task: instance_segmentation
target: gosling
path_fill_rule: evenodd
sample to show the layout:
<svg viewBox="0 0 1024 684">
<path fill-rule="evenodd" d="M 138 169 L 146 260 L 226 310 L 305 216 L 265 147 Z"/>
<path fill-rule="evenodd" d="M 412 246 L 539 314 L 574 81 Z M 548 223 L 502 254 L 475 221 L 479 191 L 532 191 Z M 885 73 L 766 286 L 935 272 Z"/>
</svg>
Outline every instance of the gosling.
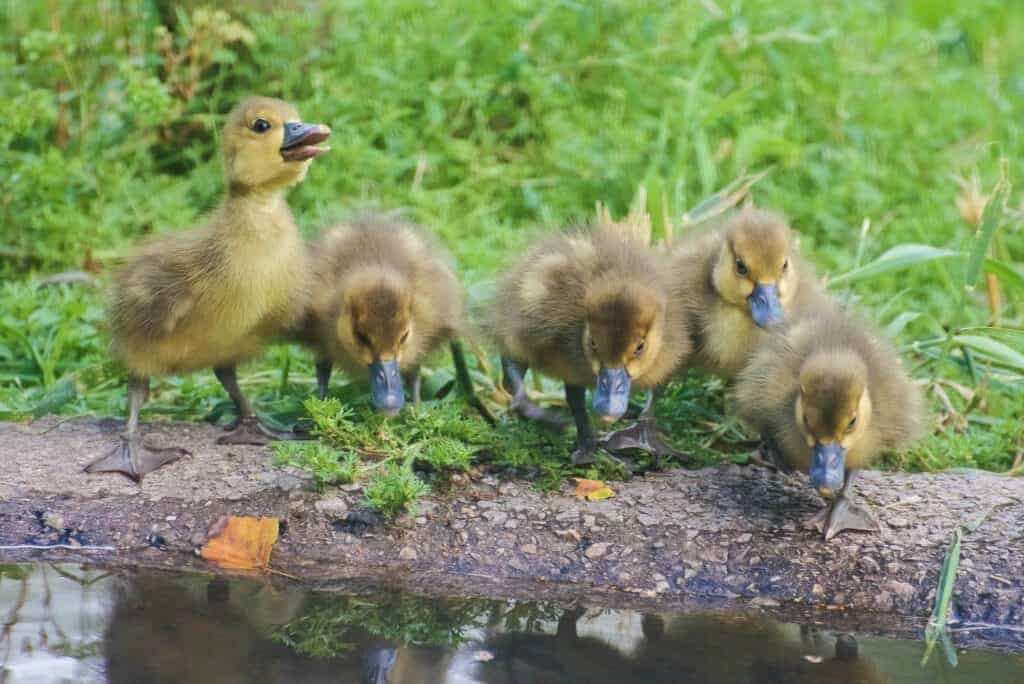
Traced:
<svg viewBox="0 0 1024 684">
<path fill-rule="evenodd" d="M 404 380 L 410 384 L 414 402 L 420 404 L 420 366 L 425 359 L 447 342 L 453 357 L 458 387 L 473 407 L 492 425 L 493 417 L 475 394 L 459 338 L 465 332 L 463 292 L 447 255 L 414 226 L 379 216 L 369 216 L 327 231 L 311 251 L 311 302 L 298 338 L 315 351 L 319 397 L 326 397 L 334 363 L 351 375 L 368 374 L 373 407 L 388 415 L 396 415 L 404 405 Z"/>
<path fill-rule="evenodd" d="M 234 403 L 239 417 L 229 433 L 218 440 L 223 443 L 258 444 L 288 436 L 263 425 L 238 385 L 235 365 L 259 355 L 263 347 L 301 315 L 305 290 L 306 252 L 285 199 L 286 190 L 304 180 L 312 159 L 330 148 L 320 145 L 330 134 L 328 126 L 302 122 L 294 105 L 273 98 L 251 97 L 238 104 L 228 116 L 221 140 L 228 194 L 203 222 L 191 230 L 158 237 L 142 245 L 116 275 L 109 311 L 113 355 L 127 366 L 129 419 L 117 448 L 86 466 L 86 472 L 119 472 L 138 482 L 148 473 L 181 457 L 186 451 L 178 447 L 154 448 L 145 446 L 138 432 L 138 413 L 149 396 L 149 377 L 212 369 Z"/>
<path fill-rule="evenodd" d="M 694 357 L 691 366 L 728 378 L 734 377 L 764 338 L 766 330 L 799 319 L 806 311 L 827 308 L 830 304 L 811 267 L 797 254 L 792 231 L 782 216 L 763 210 L 746 208 L 733 215 L 722 228 L 686 242 L 673 251 L 672 271 L 675 275 L 675 297 L 687 303 Z"/>
<path fill-rule="evenodd" d="M 692 350 L 682 303 L 670 296 L 671 282 L 665 261 L 641 243 L 610 227 L 576 228 L 536 243 L 503 277 L 497 291 L 493 331 L 502 355 L 504 383 L 513 395 L 512 410 L 522 416 L 560 427 L 560 419 L 534 405 L 527 397 L 522 376 L 531 367 L 565 382 L 565 396 L 577 428 L 577 443 L 570 456 L 574 465 L 593 461 L 596 449 L 642 448 L 654 456 L 656 466 L 663 455 L 685 456 L 660 440 L 653 415 L 654 388 L 666 381 Z M 585 388 L 595 386 L 592 409 L 603 420 L 610 423 L 625 414 L 632 385 L 651 389 L 641 419 L 633 426 L 610 436 L 602 445 L 591 430 L 585 402 Z"/>
<path fill-rule="evenodd" d="M 829 540 L 846 529 L 876 531 L 877 525 L 869 511 L 852 501 L 852 488 L 860 469 L 865 468 L 883 451 L 901 449 L 923 432 L 922 400 L 918 389 L 905 372 L 897 352 L 864 322 L 838 311 L 809 314 L 785 333 L 769 337 L 738 377 L 734 392 L 740 418 L 760 433 L 785 468 L 808 472 L 811 485 L 831 504 L 810 522 Z"/>
</svg>

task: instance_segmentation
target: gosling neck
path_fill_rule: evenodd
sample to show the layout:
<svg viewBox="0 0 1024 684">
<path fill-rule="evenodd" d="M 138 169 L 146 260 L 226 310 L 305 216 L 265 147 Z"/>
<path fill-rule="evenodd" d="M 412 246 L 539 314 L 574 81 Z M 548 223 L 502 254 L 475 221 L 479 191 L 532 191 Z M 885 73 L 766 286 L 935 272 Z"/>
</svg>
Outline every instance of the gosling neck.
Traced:
<svg viewBox="0 0 1024 684">
<path fill-rule="evenodd" d="M 287 207 L 285 199 L 286 191 L 285 187 L 253 188 L 232 182 L 229 186 L 228 192 L 225 202 L 226 206 L 237 209 L 273 211 L 278 211 Z"/>
<path fill-rule="evenodd" d="M 279 239 L 293 233 L 297 236 L 297 228 L 285 198 L 285 189 L 281 188 L 270 190 L 248 189 L 241 191 L 231 188 L 215 213 L 212 221 L 214 231 L 232 242 L 256 240 L 261 241 L 273 238 Z"/>
</svg>

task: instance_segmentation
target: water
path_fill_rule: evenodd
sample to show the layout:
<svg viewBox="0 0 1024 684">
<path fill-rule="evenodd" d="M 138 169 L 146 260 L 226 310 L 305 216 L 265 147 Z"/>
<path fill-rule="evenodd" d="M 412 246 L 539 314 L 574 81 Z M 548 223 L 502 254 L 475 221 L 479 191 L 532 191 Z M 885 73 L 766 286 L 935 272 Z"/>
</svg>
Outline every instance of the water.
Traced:
<svg viewBox="0 0 1024 684">
<path fill-rule="evenodd" d="M 154 684 L 173 683 L 385 683 L 449 684 L 708 682 L 720 684 L 927 682 L 1024 683 L 1024 657 L 981 652 L 964 652 L 955 671 L 936 653 L 927 669 L 919 666 L 922 648 L 920 643 L 834 634 L 779 622 L 719 616 L 645 615 L 629 611 L 592 609 L 571 611 L 545 604 L 455 600 L 442 602 L 391 594 L 357 597 L 309 592 L 293 586 L 146 571 L 129 574 L 70 566 L 0 566 L 0 684 L 63 682 Z"/>
</svg>

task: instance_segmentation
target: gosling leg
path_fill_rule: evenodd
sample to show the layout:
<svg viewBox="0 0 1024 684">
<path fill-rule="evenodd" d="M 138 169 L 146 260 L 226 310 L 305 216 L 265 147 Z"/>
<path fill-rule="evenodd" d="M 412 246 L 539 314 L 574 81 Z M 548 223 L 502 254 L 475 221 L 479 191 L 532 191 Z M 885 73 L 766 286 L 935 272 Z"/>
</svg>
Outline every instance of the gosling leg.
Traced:
<svg viewBox="0 0 1024 684">
<path fill-rule="evenodd" d="M 511 391 L 513 397 L 510 407 L 511 411 L 526 419 L 536 421 L 556 431 L 562 431 L 568 426 L 569 422 L 565 417 L 537 406 L 527 395 L 523 378 L 528 369 L 525 365 L 521 366 L 516 361 L 502 356 L 503 383 L 506 388 Z"/>
<path fill-rule="evenodd" d="M 656 397 L 655 388 L 648 388 L 645 405 L 634 424 L 606 435 L 601 443 L 602 447 L 611 452 L 632 449 L 639 449 L 651 455 L 653 469 L 660 469 L 664 457 L 672 457 L 684 463 L 691 462 L 691 455 L 676 449 L 663 439 L 658 428 L 653 408 Z"/>
<path fill-rule="evenodd" d="M 119 472 L 139 483 L 146 474 L 178 459 L 190 452 L 180 447 L 156 448 L 146 447 L 138 433 L 138 424 L 139 412 L 149 397 L 149 378 L 129 377 L 127 394 L 129 410 L 129 416 L 125 432 L 119 435 L 119 445 L 112 450 L 88 464 L 84 469 L 86 473 Z"/>
<path fill-rule="evenodd" d="M 492 427 L 496 425 L 496 421 L 493 416 L 476 394 L 468 368 L 461 342 L 453 340 L 450 345 L 456 377 L 456 386 L 467 401 L 481 416 Z"/>
<path fill-rule="evenodd" d="M 761 441 L 757 445 L 756 451 L 750 454 L 748 464 L 767 468 L 776 471 L 785 473 L 791 470 L 786 464 L 777 446 L 770 437 L 764 436 Z"/>
<path fill-rule="evenodd" d="M 304 438 L 294 433 L 276 430 L 265 424 L 256 414 L 248 400 L 241 391 L 237 381 L 236 369 L 234 365 L 228 365 L 215 368 L 214 373 L 234 403 L 239 416 L 230 428 L 228 434 L 224 435 L 216 441 L 221 444 L 241 444 L 264 445 L 276 440 L 292 440 Z"/>
<path fill-rule="evenodd" d="M 843 486 L 829 506 L 809 521 L 810 525 L 822 533 L 825 541 L 829 541 L 845 530 L 851 530 L 873 532 L 881 531 L 878 523 L 869 509 L 853 501 L 853 486 L 860 473 L 860 469 L 853 469 L 847 471 Z"/>
<path fill-rule="evenodd" d="M 596 451 L 600 448 L 593 433 L 586 407 L 585 392 L 585 387 L 577 385 L 565 384 L 565 396 L 576 425 L 577 431 L 576 443 L 571 453 L 571 462 L 575 465 L 594 463 Z"/>
<path fill-rule="evenodd" d="M 322 400 L 327 399 L 329 387 L 329 382 L 332 372 L 333 366 L 331 360 L 318 360 L 315 364 L 317 383 L 317 390 L 318 398 Z"/>
<path fill-rule="evenodd" d="M 409 389 L 414 406 L 418 408 L 420 406 L 422 398 L 422 379 L 419 367 L 416 367 L 403 374 L 403 383 Z"/>
</svg>

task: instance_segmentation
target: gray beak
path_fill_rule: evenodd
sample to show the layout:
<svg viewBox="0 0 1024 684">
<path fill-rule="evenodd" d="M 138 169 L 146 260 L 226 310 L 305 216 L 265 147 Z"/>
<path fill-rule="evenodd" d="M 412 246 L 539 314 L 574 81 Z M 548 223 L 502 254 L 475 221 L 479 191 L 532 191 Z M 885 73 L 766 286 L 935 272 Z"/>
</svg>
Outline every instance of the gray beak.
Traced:
<svg viewBox="0 0 1024 684">
<path fill-rule="evenodd" d="M 331 130 L 327 125 L 298 122 L 285 122 L 284 127 L 284 136 L 280 151 L 283 159 L 287 161 L 301 161 L 312 158 L 331 149 L 327 146 L 317 145 L 329 137 Z"/>
<path fill-rule="evenodd" d="M 784 316 L 778 294 L 777 287 L 773 285 L 757 284 L 748 298 L 748 302 L 753 320 L 759 327 L 767 328 L 783 322 Z"/>
<path fill-rule="evenodd" d="M 845 479 L 845 449 L 838 443 L 819 444 L 814 447 L 809 474 L 810 484 L 823 495 L 830 496 L 842 489 Z"/>
<path fill-rule="evenodd" d="M 375 409 L 387 415 L 392 416 L 397 414 L 404 404 L 403 383 L 396 360 L 382 361 L 378 359 L 369 366 L 369 379 L 371 391 L 371 399 Z"/>
<path fill-rule="evenodd" d="M 603 420 L 611 422 L 621 417 L 627 411 L 631 384 L 631 379 L 625 368 L 602 368 L 599 373 L 593 397 L 593 409 L 597 416 Z"/>
</svg>

